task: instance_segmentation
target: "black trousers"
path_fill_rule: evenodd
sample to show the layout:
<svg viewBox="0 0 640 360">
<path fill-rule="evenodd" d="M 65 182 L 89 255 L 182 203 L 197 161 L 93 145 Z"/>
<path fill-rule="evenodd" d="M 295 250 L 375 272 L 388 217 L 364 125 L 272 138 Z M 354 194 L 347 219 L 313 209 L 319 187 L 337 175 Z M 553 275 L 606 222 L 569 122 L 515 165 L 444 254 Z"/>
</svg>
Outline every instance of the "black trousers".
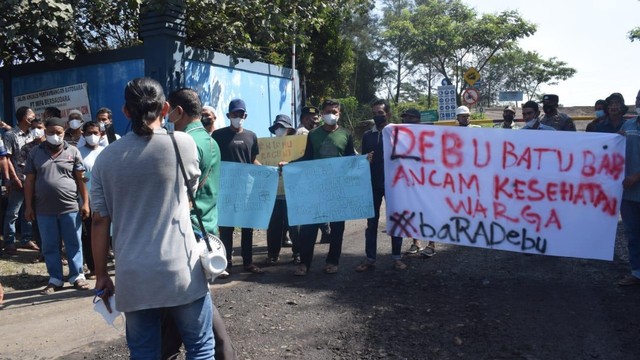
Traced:
<svg viewBox="0 0 640 360">
<path fill-rule="evenodd" d="M 248 266 L 252 264 L 253 228 L 241 228 L 241 254 L 243 261 L 243 266 Z M 232 263 L 233 245 L 233 227 L 226 227 L 220 226 L 219 229 L 220 234 L 220 238 L 224 245 L 226 250 L 227 254 L 228 267 L 231 267 Z"/>
<path fill-rule="evenodd" d="M 300 229 L 300 255 L 302 264 L 307 265 L 305 266 L 310 269 L 318 230 L 323 224 L 310 224 L 308 225 L 302 225 Z M 341 254 L 344 230 L 345 230 L 345 222 L 343 221 L 329 223 L 330 229 L 330 235 L 331 239 L 330 244 L 330 248 L 326 259 L 326 263 L 329 264 L 339 265 L 339 261 Z"/>
</svg>

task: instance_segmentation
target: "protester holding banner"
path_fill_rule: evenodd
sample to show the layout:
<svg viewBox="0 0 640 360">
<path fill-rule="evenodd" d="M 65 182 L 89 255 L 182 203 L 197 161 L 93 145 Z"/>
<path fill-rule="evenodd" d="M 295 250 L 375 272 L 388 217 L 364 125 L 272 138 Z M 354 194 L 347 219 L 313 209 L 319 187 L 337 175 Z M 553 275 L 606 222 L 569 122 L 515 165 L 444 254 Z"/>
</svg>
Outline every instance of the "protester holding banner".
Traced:
<svg viewBox="0 0 640 360">
<path fill-rule="evenodd" d="M 333 100 L 327 99 L 322 104 L 321 108 L 323 125 L 309 132 L 304 155 L 298 161 L 321 159 L 344 156 L 355 155 L 354 142 L 351 133 L 338 125 L 338 120 L 340 116 L 340 104 Z M 309 224 L 301 226 L 300 233 L 301 257 L 301 263 L 297 268 L 294 274 L 298 276 L 303 276 L 307 274 L 311 266 L 316 238 L 318 229 L 321 224 Z M 331 238 L 330 247 L 324 269 L 325 273 L 332 274 L 337 273 L 341 253 L 345 221 L 330 222 Z"/>
<path fill-rule="evenodd" d="M 572 118 L 567 115 L 568 114 L 558 112 L 559 96 L 554 94 L 544 94 L 542 103 L 544 115 L 540 117 L 540 122 L 545 125 L 552 127 L 556 130 L 563 131 L 576 131 L 576 128 Z"/>
<path fill-rule="evenodd" d="M 621 131 L 626 137 L 625 177 L 623 183 L 624 190 L 620 209 L 626 237 L 628 242 L 629 260 L 632 272 L 617 283 L 621 286 L 625 286 L 640 285 L 640 220 L 640 178 L 640 116 L 636 116 L 635 118 L 627 120 L 622 126 Z M 636 112 L 640 111 L 640 90 L 636 99 Z"/>
<path fill-rule="evenodd" d="M 468 107 L 464 106 L 459 106 L 461 107 L 456 108 L 456 113 L 455 111 L 457 121 L 459 126 L 473 128 L 480 128 L 481 126 L 473 124 L 471 124 L 469 120 L 470 118 L 470 111 Z"/>
<path fill-rule="evenodd" d="M 540 113 L 538 103 L 533 101 L 527 101 L 522 107 L 523 121 L 524 119 L 525 125 L 521 128 L 524 130 L 556 130 L 552 127 L 541 123 L 540 116 L 539 118 Z"/>
<path fill-rule="evenodd" d="M 299 252 L 299 245 L 297 242 L 293 243 L 287 236 L 289 225 L 287 217 L 287 205 L 284 193 L 279 192 L 276 198 L 274 207 L 270 219 L 266 237 L 267 241 L 268 255 L 266 261 L 266 265 L 273 265 L 278 263 L 281 249 L 284 246 L 292 247 L 294 262 L 300 257 Z M 291 120 L 289 116 L 282 114 L 276 116 L 273 125 L 269 127 L 269 131 L 277 137 L 282 137 L 295 134 L 295 130 L 291 124 Z"/>
<path fill-rule="evenodd" d="M 259 152 L 257 137 L 255 133 L 244 128 L 243 124 L 247 117 L 246 105 L 242 99 L 235 99 L 230 102 L 227 117 L 230 119 L 231 125 L 214 131 L 212 137 L 216 141 L 220 148 L 222 161 L 261 165 L 256 159 Z M 241 251 L 244 269 L 251 273 L 258 274 L 262 274 L 264 271 L 253 263 L 252 255 L 253 239 L 253 228 L 241 228 Z M 224 244 L 227 251 L 228 268 L 230 269 L 232 265 L 233 243 L 233 235 L 234 227 L 226 226 L 220 226 L 220 237 Z"/>
<path fill-rule="evenodd" d="M 612 133 L 618 133 L 625 122 L 624 116 L 627 112 L 628 108 L 625 104 L 624 97 L 619 93 L 614 93 L 605 99 L 606 105 L 606 115 L 595 126 L 595 132 Z"/>
<path fill-rule="evenodd" d="M 366 154 L 370 165 L 371 181 L 374 209 L 374 217 L 367 219 L 367 227 L 365 231 L 365 246 L 366 260 L 356 267 L 356 272 L 361 272 L 372 269 L 376 266 L 377 244 L 378 226 L 382 201 L 385 196 L 384 161 L 382 129 L 389 124 L 391 116 L 391 109 L 389 104 L 386 100 L 378 99 L 372 105 L 372 110 L 375 127 L 364 134 L 362 140 L 361 153 Z M 402 237 L 395 236 L 391 236 L 393 267 L 397 270 L 405 270 L 408 266 L 401 259 Z"/>
<path fill-rule="evenodd" d="M 607 114 L 607 103 L 604 99 L 600 99 L 596 101 L 594 107 L 594 111 L 595 119 L 588 123 L 586 127 L 585 132 L 596 132 L 596 126 L 602 121 L 603 121 Z"/>
</svg>

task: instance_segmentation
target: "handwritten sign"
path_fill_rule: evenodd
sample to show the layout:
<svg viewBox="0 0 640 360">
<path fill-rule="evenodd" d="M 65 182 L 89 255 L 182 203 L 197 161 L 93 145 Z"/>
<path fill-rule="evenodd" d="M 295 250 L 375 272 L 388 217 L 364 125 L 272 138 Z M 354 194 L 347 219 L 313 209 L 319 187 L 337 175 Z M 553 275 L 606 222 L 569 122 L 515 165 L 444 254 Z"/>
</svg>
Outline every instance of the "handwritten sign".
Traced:
<svg viewBox="0 0 640 360">
<path fill-rule="evenodd" d="M 80 83 L 63 87 L 38 91 L 33 93 L 24 94 L 14 97 L 14 104 L 16 109 L 23 106 L 30 107 L 34 112 L 38 118 L 42 117 L 45 108 L 50 107 L 58 107 L 61 111 L 61 118 L 67 119 L 69 112 L 75 109 L 80 111 L 83 115 L 84 121 L 90 121 L 92 117 L 88 95 L 87 83 Z"/>
<path fill-rule="evenodd" d="M 374 216 L 369 164 L 365 156 L 347 156 L 334 158 L 291 163 L 283 167 L 283 175 L 287 202 L 289 225 L 295 225 L 312 224 L 357 219 L 369 218 Z"/>
<path fill-rule="evenodd" d="M 219 225 L 222 226 L 267 229 L 275 202 L 278 179 L 278 171 L 275 167 L 229 162 L 221 161 L 220 190 L 218 195 Z"/>
<path fill-rule="evenodd" d="M 525 130 L 471 129 L 456 127 L 426 127 L 413 125 L 391 125 L 384 128 L 387 232 L 396 236 L 411 237 L 452 244 L 557 256 L 612 260 L 624 172 L 625 138 L 616 134 L 574 133 Z"/>
<path fill-rule="evenodd" d="M 293 136 L 262 138 L 258 138 L 258 142 L 260 151 L 256 159 L 263 165 L 278 166 L 279 163 L 283 161 L 288 162 L 300 158 L 304 153 L 307 139 L 307 135 L 293 135 Z M 279 179 L 277 195 L 284 195 L 284 188 L 282 178 Z"/>
</svg>

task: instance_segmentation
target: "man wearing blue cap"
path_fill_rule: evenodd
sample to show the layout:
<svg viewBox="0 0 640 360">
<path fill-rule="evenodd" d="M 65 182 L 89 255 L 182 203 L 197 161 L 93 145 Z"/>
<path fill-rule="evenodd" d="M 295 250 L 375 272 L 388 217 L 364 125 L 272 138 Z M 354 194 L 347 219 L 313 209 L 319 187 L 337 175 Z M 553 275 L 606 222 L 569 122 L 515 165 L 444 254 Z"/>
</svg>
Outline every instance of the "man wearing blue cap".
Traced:
<svg viewBox="0 0 640 360">
<path fill-rule="evenodd" d="M 230 121 L 231 125 L 214 131 L 211 135 L 220 147 L 221 157 L 221 161 L 235 162 L 262 165 L 256 159 L 259 152 L 257 138 L 255 133 L 242 127 L 247 115 L 245 102 L 241 99 L 235 99 L 230 102 L 228 114 L 226 114 Z M 254 264 L 252 260 L 253 229 L 249 228 L 241 228 L 241 253 L 243 260 L 244 269 L 249 272 L 256 274 L 260 274 L 264 271 Z M 225 246 L 227 253 L 228 268 L 231 268 L 232 260 L 233 238 L 233 227 L 229 227 L 219 226 L 220 237 Z M 229 275 L 218 276 L 225 277 Z"/>
</svg>

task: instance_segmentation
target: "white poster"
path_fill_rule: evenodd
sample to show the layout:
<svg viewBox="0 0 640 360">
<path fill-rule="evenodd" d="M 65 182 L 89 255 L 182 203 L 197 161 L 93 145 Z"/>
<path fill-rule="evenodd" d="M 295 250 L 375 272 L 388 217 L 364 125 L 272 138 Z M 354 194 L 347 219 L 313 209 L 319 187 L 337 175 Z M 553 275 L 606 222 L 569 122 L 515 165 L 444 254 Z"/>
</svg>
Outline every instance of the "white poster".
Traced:
<svg viewBox="0 0 640 360">
<path fill-rule="evenodd" d="M 50 107 L 56 107 L 61 110 L 61 118 L 67 119 L 70 111 L 74 109 L 78 110 L 82 112 L 84 121 L 90 121 L 92 117 L 87 88 L 87 83 L 81 83 L 63 87 L 38 91 L 31 93 L 19 95 L 14 98 L 15 109 L 25 106 L 30 107 L 35 113 L 37 118 L 42 118 L 45 108 Z"/>
<path fill-rule="evenodd" d="M 625 137 L 615 134 L 525 130 L 477 129 L 454 127 L 407 125 L 391 125 L 384 128 L 387 231 L 390 235 L 416 238 L 451 244 L 547 255 L 609 260 L 613 259 L 614 247 L 624 172 Z"/>
</svg>

